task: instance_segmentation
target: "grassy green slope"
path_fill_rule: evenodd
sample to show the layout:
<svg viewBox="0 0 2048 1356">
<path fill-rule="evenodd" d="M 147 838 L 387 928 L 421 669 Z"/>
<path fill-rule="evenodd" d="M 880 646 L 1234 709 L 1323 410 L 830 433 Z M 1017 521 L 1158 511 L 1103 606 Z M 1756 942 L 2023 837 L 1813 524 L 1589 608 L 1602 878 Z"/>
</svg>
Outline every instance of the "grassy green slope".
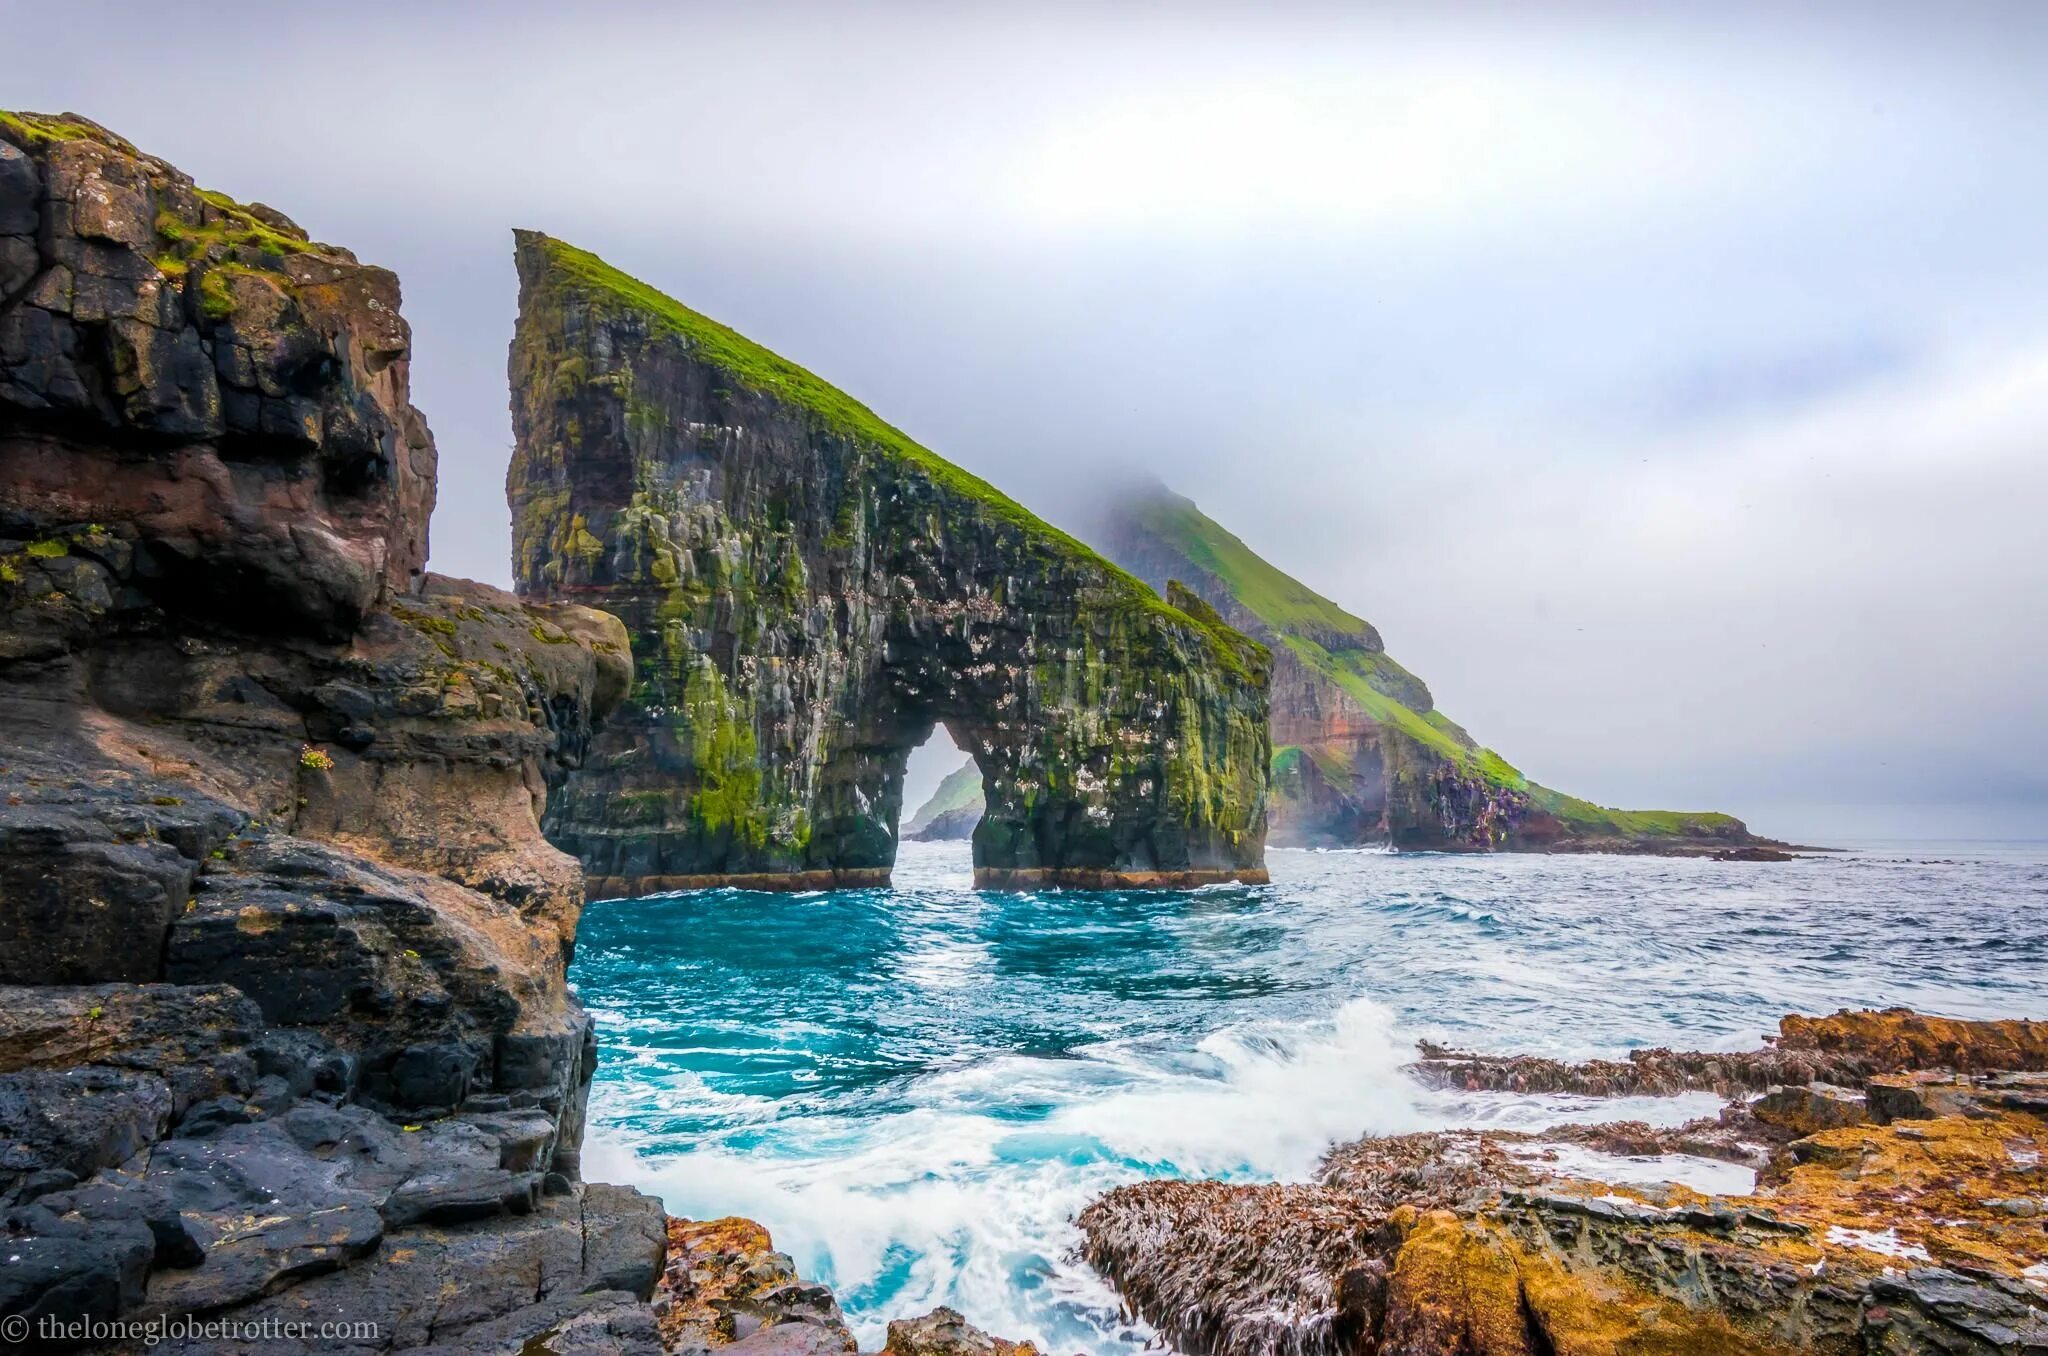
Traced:
<svg viewBox="0 0 2048 1356">
<path fill-rule="evenodd" d="M 1161 491 L 1133 505 L 1131 511 L 1141 524 L 1227 588 L 1237 603 L 1265 623 L 1305 666 L 1334 682 L 1375 720 L 1394 727 L 1458 763 L 1493 768 L 1495 779 L 1520 784 L 1520 774 L 1489 751 L 1477 749 L 1463 730 L 1428 706 L 1409 706 L 1392 693 L 1421 687 L 1412 675 L 1378 648 L 1378 637 L 1371 625 L 1267 562 L 1242 541 L 1181 496 Z M 1333 651 L 1328 645 L 1348 639 L 1358 643 Z"/>
<path fill-rule="evenodd" d="M 1479 746 L 1462 728 L 1429 705 L 1413 706 L 1392 694 L 1419 687 L 1405 669 L 1376 648 L 1377 638 L 1371 625 L 1277 568 L 1183 497 L 1160 490 L 1127 508 L 1142 525 L 1223 584 L 1241 606 L 1261 619 L 1305 667 L 1329 680 L 1371 717 L 1485 780 L 1527 793 L 1534 802 L 1585 836 L 1635 838 L 1682 834 L 1734 825 L 1734 817 L 1714 812 L 1632 811 L 1602 807 L 1534 783 L 1495 751 Z M 1275 750 L 1275 775 L 1284 775 L 1306 751 L 1290 746 Z M 1375 649 L 1327 647 L 1334 638 L 1374 636 Z"/>
<path fill-rule="evenodd" d="M 915 813 L 903 830 L 906 835 L 919 831 L 942 814 L 983 805 L 982 777 L 978 766 L 970 761 L 942 780 L 930 798 Z"/>
<path fill-rule="evenodd" d="M 1172 543 L 1183 555 L 1227 584 L 1237 602 L 1278 631 L 1316 629 L 1362 637 L 1374 634 L 1370 624 L 1308 588 L 1258 556 L 1240 539 L 1201 512 L 1191 500 L 1162 491 L 1133 506 L 1133 513 L 1149 530 Z"/>
<path fill-rule="evenodd" d="M 534 233 L 530 237 L 544 250 L 552 277 L 597 306 L 624 306 L 686 342 L 694 359 L 720 369 L 740 384 L 806 411 L 827 428 L 916 467 L 931 483 L 952 494 L 979 503 L 985 511 L 1048 549 L 1077 559 L 1099 571 L 1117 603 L 1159 613 L 1174 622 L 1195 627 L 1212 646 L 1217 663 L 1241 671 L 1243 639 L 1232 633 L 1217 635 L 1216 628 L 1169 605 L 1150 587 L 1079 540 L 1048 523 L 988 483 L 926 449 L 835 386 L 590 253 L 551 237 Z"/>
</svg>

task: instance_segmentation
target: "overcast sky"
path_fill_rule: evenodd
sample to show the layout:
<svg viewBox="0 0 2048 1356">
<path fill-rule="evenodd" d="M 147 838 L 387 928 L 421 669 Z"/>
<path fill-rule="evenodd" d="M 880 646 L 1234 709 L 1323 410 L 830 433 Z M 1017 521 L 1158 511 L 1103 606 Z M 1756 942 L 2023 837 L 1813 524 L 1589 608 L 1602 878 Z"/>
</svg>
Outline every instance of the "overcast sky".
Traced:
<svg viewBox="0 0 2048 1356">
<path fill-rule="evenodd" d="M 414 389 L 442 448 L 435 568 L 507 583 L 505 348 L 516 308 L 509 228 L 531 225 L 580 243 L 840 384 L 921 440 L 1057 518 L 1075 516 L 1106 466 L 1153 469 L 1277 563 L 1376 623 L 1449 713 L 1537 778 L 1606 803 L 1730 809 L 1763 830 L 1804 837 L 2048 835 L 2048 80 L 2048 4 L 1330 6 L 210 5 L 205 22 L 167 22 L 160 6 L 1 1 L 0 106 L 85 112 L 227 193 L 265 201 L 401 276 L 415 337 Z"/>
</svg>

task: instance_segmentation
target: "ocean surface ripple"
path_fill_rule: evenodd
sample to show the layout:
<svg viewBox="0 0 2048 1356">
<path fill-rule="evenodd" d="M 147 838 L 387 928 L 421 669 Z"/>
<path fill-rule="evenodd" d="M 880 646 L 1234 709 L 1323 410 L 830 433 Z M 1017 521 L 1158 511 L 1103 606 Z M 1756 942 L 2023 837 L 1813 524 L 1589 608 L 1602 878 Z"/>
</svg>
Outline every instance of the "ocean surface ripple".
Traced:
<svg viewBox="0 0 2048 1356">
<path fill-rule="evenodd" d="M 1783 1012 L 1901 1004 L 1959 1016 L 2048 1016 L 2048 847 L 1894 844 L 1775 865 L 1633 858 L 1273 852 L 1273 885 L 1170 893 L 975 893 L 965 844 L 907 844 L 892 889 L 777 895 L 721 890 L 602 903 L 585 913 L 572 980 L 598 1021 L 603 1057 L 593 1094 L 586 1175 L 641 1185 L 683 1216 L 747 1214 L 765 1223 L 806 1274 L 834 1285 L 865 1348 L 880 1346 L 883 1322 L 948 1302 L 986 1329 L 1058 1352 L 1134 1350 L 1152 1336 L 1076 1258 L 1072 1215 L 1103 1189 L 1148 1175 L 1300 1180 L 1330 1142 L 1359 1135 L 1482 1123 L 1524 1127 L 1575 1119 L 1675 1121 L 1714 1110 L 1713 1097 L 1620 1101 L 1429 1092 L 1401 1074 L 1418 1037 L 1480 1049 L 1588 1057 L 1646 1045 L 1751 1049 Z"/>
</svg>

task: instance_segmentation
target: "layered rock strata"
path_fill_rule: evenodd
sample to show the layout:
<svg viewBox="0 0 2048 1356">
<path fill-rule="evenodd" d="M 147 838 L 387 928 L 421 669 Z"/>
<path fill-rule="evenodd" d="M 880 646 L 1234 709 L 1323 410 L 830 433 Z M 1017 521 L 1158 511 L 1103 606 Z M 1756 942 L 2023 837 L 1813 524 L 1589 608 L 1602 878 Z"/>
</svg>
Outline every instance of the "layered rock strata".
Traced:
<svg viewBox="0 0 2048 1356">
<path fill-rule="evenodd" d="M 580 868 L 540 835 L 547 781 L 584 757 L 597 721 L 631 683 L 625 635 L 615 619 L 424 573 L 436 454 L 407 388 L 409 337 L 393 276 L 309 237 L 282 214 L 199 189 L 178 170 L 79 118 L 0 113 L 0 1228 L 0 1316 L 28 1323 L 189 1318 L 354 1324 L 346 1339 L 170 1339 L 157 1350 L 648 1350 L 665 1243 L 660 1205 L 632 1191 L 580 1183 L 577 1156 L 595 1041 L 564 976 L 583 895 Z"/>
<path fill-rule="evenodd" d="M 1728 814 L 1612 810 L 1538 785 L 1435 708 L 1428 685 L 1390 657 L 1376 628 L 1277 569 L 1188 500 L 1157 485 L 1112 497 L 1089 535 L 1110 557 L 1149 583 L 1176 579 L 1214 605 L 1230 625 L 1267 645 L 1273 657 L 1271 705 L 1274 753 L 1270 837 L 1275 846 L 1341 846 L 1388 843 L 1401 848 L 1435 850 L 1617 851 L 1783 860 L 1752 855 L 1763 841 Z"/>
<path fill-rule="evenodd" d="M 1549 1356 L 1553 1353 L 1872 1353 L 2010 1356 L 2048 1346 L 2048 1251 L 2042 1240 L 2043 1150 L 2048 1148 L 2048 1081 L 2036 1023 L 1961 1023 L 1896 1011 L 1786 1019 L 1780 1039 L 1874 1071 L 1859 1091 L 1796 1085 L 1732 1107 L 1720 1121 L 1658 1131 L 1639 1125 L 1566 1127 L 1533 1135 L 1475 1131 L 1369 1138 L 1330 1151 L 1315 1182 L 1273 1185 L 1157 1181 L 1119 1188 L 1080 1215 L 1087 1257 L 1178 1349 L 1192 1353 L 1399 1353 L 1403 1356 Z M 1720 1197 L 1677 1186 L 1601 1181 L 1568 1152 L 1589 1148 L 1615 1155 L 1701 1153 L 1764 1166 L 1753 1191 Z M 1934 1057 L 1946 1068 L 1900 1067 Z"/>
<path fill-rule="evenodd" d="M 522 302 L 510 360 L 516 449 L 509 479 L 518 587 L 525 597 L 592 603 L 624 618 L 632 637 L 637 679 L 624 709 L 549 803 L 549 836 L 584 862 L 595 895 L 712 885 L 810 888 L 885 882 L 894 859 L 905 758 L 941 722 L 979 766 L 987 807 L 972 835 L 981 885 L 1171 886 L 1262 878 L 1267 768 L 1266 653 L 1189 594 L 1158 594 L 988 486 L 915 444 L 840 391 L 580 250 L 525 231 L 516 238 Z"/>
</svg>

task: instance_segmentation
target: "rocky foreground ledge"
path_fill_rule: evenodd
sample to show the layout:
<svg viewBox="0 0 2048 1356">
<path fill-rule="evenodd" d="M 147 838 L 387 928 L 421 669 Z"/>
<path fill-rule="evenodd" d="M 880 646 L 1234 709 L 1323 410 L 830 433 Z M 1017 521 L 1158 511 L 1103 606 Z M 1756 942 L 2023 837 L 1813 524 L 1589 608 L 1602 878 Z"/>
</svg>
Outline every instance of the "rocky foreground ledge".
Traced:
<svg viewBox="0 0 2048 1356">
<path fill-rule="evenodd" d="M 424 573 L 436 449 L 408 394 L 409 339 L 393 275 L 316 241 L 277 210 L 211 193 L 116 135 L 81 118 L 0 113 L 0 1348 L 181 1352 L 647 1353 L 737 1344 L 781 1326 L 748 1309 L 700 1343 L 656 1313 L 713 1299 L 670 1264 L 670 1223 L 650 1196 L 579 1180 L 579 1151 L 596 1042 L 564 976 L 585 891 L 580 866 L 541 837 L 546 785 L 583 760 L 595 728 L 632 682 L 626 632 L 614 617 Z M 1009 1352 L 944 1313 L 905 1327 L 898 1352 Z"/>
<path fill-rule="evenodd" d="M 410 340 L 393 275 L 315 241 L 278 211 L 213 193 L 109 131 L 77 117 L 0 114 L 0 1233 L 0 1334 L 11 1347 L 140 1346 L 107 1324 L 232 1321 L 237 1328 L 160 1342 L 159 1351 L 507 1350 L 554 1332 L 609 1334 L 590 1351 L 644 1328 L 665 1248 L 660 1204 L 631 1190 L 580 1183 L 578 1153 L 596 1042 L 564 976 L 583 895 L 580 869 L 538 830 L 546 779 L 580 760 L 594 728 L 631 681 L 624 632 L 615 619 L 577 607 L 533 607 L 491 587 L 424 573 L 437 453 L 408 391 Z M 287 1324 L 334 1322 L 349 1336 L 281 1336 Z"/>
<path fill-rule="evenodd" d="M 2048 1350 L 2048 1075 L 2048 1023 L 1952 1021 L 1895 1010 L 1786 1018 L 1772 1048 L 1737 1055 L 1641 1051 L 1629 1061 L 1574 1065 L 1426 1049 L 1416 1073 L 1444 1086 L 1617 1095 L 1712 1090 L 1735 1096 L 1721 1116 L 1661 1130 L 1639 1122 L 1565 1127 L 1536 1134 L 1465 1132 L 1369 1138 L 1331 1150 L 1316 1182 L 1281 1186 L 1149 1181 L 1111 1191 L 1081 1214 L 1087 1259 L 1115 1283 L 1132 1306 L 1183 1352 L 1430 1356 L 1621 1356 L 1625 1353 L 2016 1353 Z M 1737 1196 L 1598 1180 L 1602 1154 L 1635 1157 L 1669 1152 L 1723 1159 L 1760 1168 L 1754 1190 Z"/>
</svg>

